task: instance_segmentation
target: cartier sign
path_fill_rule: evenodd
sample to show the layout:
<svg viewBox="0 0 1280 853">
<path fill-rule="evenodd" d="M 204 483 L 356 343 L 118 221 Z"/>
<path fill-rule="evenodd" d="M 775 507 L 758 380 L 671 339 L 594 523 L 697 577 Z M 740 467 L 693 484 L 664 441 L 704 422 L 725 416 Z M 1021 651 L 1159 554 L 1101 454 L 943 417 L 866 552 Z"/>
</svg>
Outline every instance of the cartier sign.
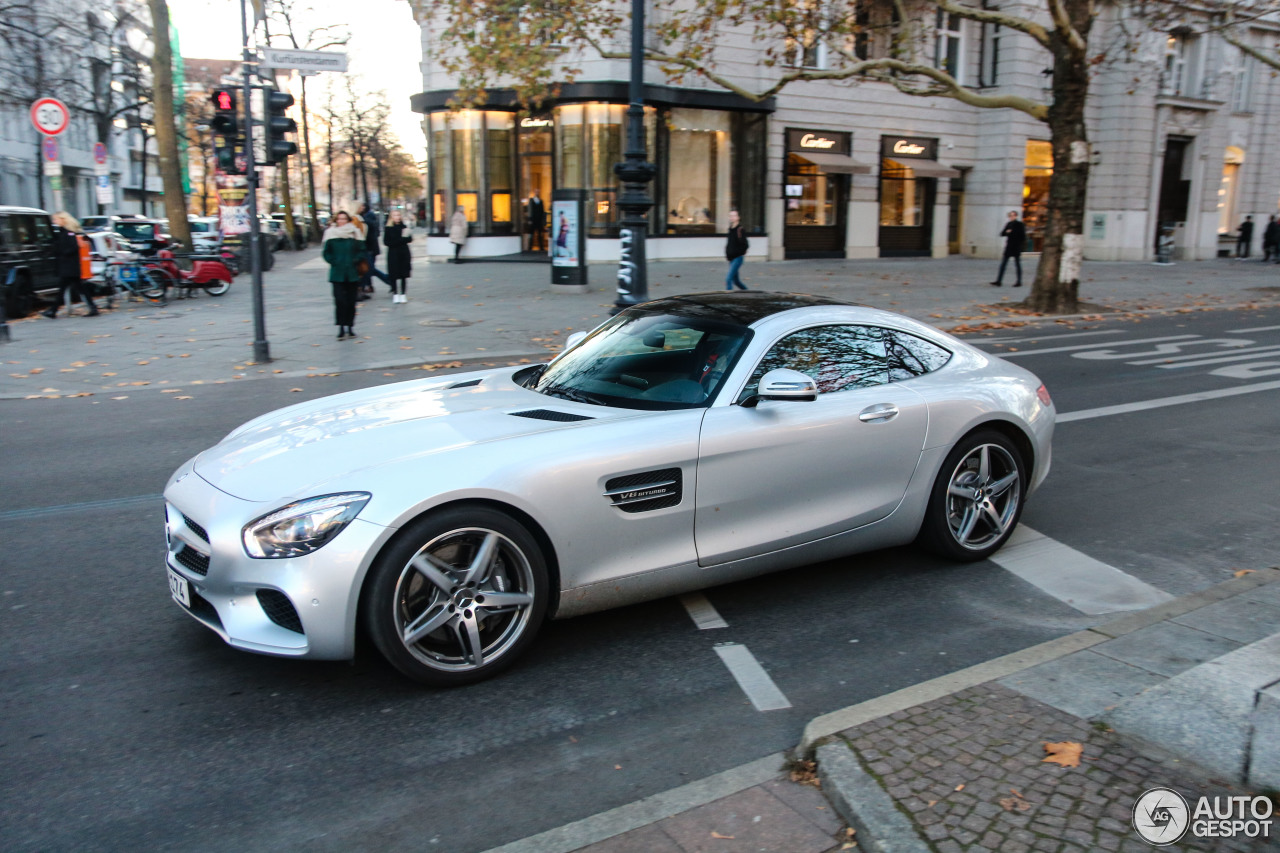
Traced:
<svg viewBox="0 0 1280 853">
<path fill-rule="evenodd" d="M 901 158 L 906 159 L 914 158 L 919 159 L 936 159 L 937 145 L 937 140 L 933 138 L 911 137 L 882 137 L 882 156 L 893 159 Z"/>
<path fill-rule="evenodd" d="M 800 129 L 787 129 L 787 150 L 798 152 L 822 152 L 845 155 L 849 154 L 851 150 L 851 134 L 846 132 Z"/>
<path fill-rule="evenodd" d="M 533 128 L 550 127 L 553 123 L 551 119 L 547 118 L 542 118 L 526 117 L 521 119 L 520 124 L 521 128 Z"/>
</svg>

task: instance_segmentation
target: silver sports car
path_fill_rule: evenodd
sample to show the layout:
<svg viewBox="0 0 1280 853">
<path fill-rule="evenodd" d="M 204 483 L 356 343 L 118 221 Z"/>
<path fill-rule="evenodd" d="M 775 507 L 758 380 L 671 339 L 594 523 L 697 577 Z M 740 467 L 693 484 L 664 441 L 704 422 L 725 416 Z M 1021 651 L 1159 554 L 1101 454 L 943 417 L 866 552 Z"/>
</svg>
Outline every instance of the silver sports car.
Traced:
<svg viewBox="0 0 1280 853">
<path fill-rule="evenodd" d="M 1048 392 L 1035 375 L 898 314 L 802 295 L 750 292 L 682 296 L 633 306 L 577 340 L 548 365 L 508 367 L 387 385 L 295 405 L 248 422 L 177 470 L 166 487 L 168 578 L 173 599 L 237 649 L 321 660 L 351 658 L 362 630 L 397 669 L 421 682 L 451 686 L 485 678 L 510 665 L 533 640 L 542 622 L 696 589 L 803 564 L 915 541 L 954 560 L 981 560 L 1002 546 L 1018 522 L 1023 503 L 1048 472 L 1055 412 Z"/>
</svg>

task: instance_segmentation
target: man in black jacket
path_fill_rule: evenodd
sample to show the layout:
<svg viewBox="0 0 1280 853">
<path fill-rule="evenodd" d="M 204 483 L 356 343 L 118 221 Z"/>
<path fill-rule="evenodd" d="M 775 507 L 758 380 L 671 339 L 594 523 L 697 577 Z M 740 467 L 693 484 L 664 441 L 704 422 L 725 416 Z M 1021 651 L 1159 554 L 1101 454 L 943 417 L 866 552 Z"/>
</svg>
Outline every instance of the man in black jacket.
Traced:
<svg viewBox="0 0 1280 853">
<path fill-rule="evenodd" d="M 1019 220 L 1019 210 L 1010 210 L 1008 214 L 1008 220 L 1001 233 L 1006 240 L 1002 259 L 996 280 L 990 283 L 994 286 L 1002 286 L 1002 280 L 1007 263 L 1011 258 L 1014 262 L 1016 279 L 1013 287 L 1022 287 L 1020 255 L 1026 242 L 1026 231 L 1025 224 Z"/>
<path fill-rule="evenodd" d="M 365 239 L 366 251 L 366 258 L 369 272 L 365 275 L 361 283 L 361 290 L 365 293 L 373 293 L 372 277 L 377 276 L 388 286 L 392 293 L 396 292 L 394 286 L 386 273 L 377 269 L 376 264 L 376 259 L 380 251 L 379 237 L 380 231 L 377 215 L 366 202 L 361 204 L 358 212 L 366 227 Z"/>
<path fill-rule="evenodd" d="M 100 313 L 94 302 L 88 288 L 83 286 L 81 254 L 77 234 L 81 232 L 78 221 L 65 211 L 59 211 L 53 215 L 52 220 L 54 227 L 54 250 L 57 270 L 60 281 L 60 289 L 57 302 L 42 314 L 51 319 L 56 318 L 58 308 L 68 297 L 68 293 L 79 296 L 88 308 L 88 316 L 95 316 Z M 71 306 L 68 302 L 68 315 Z"/>
<path fill-rule="evenodd" d="M 1254 228 L 1254 224 L 1251 215 L 1247 215 L 1239 227 L 1236 251 L 1238 260 L 1248 258 Z"/>
<path fill-rule="evenodd" d="M 742 282 L 739 273 L 749 247 L 749 242 L 740 221 L 740 213 L 735 209 L 731 209 L 728 214 L 729 224 L 728 235 L 725 252 L 730 265 L 726 280 L 726 290 L 732 290 L 735 286 L 739 289 L 744 291 L 748 289 Z"/>
</svg>

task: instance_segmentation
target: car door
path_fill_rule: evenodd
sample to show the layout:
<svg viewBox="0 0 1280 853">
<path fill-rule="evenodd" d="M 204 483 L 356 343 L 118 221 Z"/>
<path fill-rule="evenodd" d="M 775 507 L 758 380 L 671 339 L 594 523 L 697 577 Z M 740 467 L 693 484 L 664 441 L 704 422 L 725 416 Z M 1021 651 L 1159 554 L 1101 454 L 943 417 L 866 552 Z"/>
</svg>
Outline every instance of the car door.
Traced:
<svg viewBox="0 0 1280 853">
<path fill-rule="evenodd" d="M 48 216 L 44 214 L 22 214 L 15 218 L 20 221 L 24 237 L 24 251 L 32 277 L 33 289 L 39 292 L 57 288 L 60 282 L 57 273 L 57 261 L 54 249 L 54 235 Z"/>
<path fill-rule="evenodd" d="M 817 381 L 819 393 L 814 401 L 763 401 L 754 407 L 732 405 L 709 408 L 701 430 L 695 508 L 695 541 L 700 564 L 707 566 L 766 553 L 850 530 L 886 517 L 899 505 L 917 465 L 926 435 L 929 411 L 922 397 L 901 383 L 889 383 L 884 338 L 879 328 L 856 325 L 825 325 L 796 331 L 779 339 L 757 364 L 738 401 L 750 396 L 763 373 L 781 367 L 799 370 Z"/>
</svg>

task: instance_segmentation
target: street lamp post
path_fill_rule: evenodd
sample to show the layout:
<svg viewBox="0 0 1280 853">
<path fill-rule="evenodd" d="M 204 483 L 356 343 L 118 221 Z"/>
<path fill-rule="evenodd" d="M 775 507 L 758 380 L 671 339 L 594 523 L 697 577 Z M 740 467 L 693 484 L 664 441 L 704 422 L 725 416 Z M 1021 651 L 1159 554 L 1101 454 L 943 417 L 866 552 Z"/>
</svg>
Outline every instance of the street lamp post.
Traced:
<svg viewBox="0 0 1280 853">
<path fill-rule="evenodd" d="M 643 99 L 644 25 L 644 0 L 632 0 L 631 59 L 627 132 L 628 136 L 624 162 L 615 165 L 614 172 L 624 182 L 619 204 L 623 212 L 621 236 L 621 260 L 617 278 L 617 294 L 614 313 L 648 300 L 647 270 L 645 248 L 648 225 L 648 214 L 653 205 L 648 186 L 656 171 L 655 166 L 646 160 Z"/>
</svg>

